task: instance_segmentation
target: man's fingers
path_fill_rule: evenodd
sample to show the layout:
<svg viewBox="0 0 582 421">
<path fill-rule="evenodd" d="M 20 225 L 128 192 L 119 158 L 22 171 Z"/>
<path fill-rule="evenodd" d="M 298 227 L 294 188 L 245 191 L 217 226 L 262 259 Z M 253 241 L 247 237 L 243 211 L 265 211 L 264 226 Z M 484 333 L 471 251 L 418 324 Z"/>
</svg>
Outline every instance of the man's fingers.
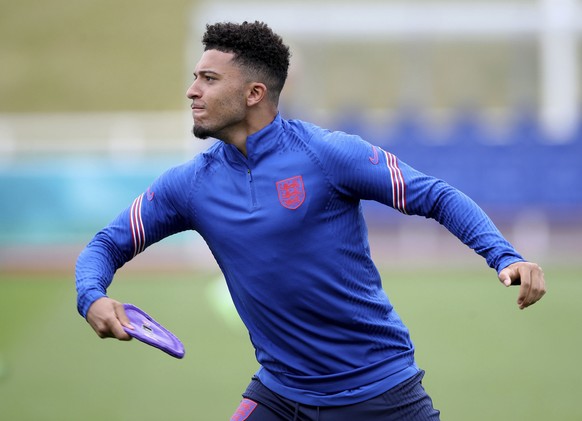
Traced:
<svg viewBox="0 0 582 421">
<path fill-rule="evenodd" d="M 132 338 L 124 329 L 124 327 L 128 327 L 130 329 L 134 329 L 130 322 L 126 314 L 124 309 L 123 304 L 116 301 L 114 304 L 114 308 L 116 317 L 115 322 L 116 320 L 115 326 L 113 331 L 116 338 L 120 340 L 131 340 Z"/>
<path fill-rule="evenodd" d="M 123 308 L 123 304 L 120 303 L 107 297 L 103 297 L 95 301 L 91 306 L 87 314 L 87 320 L 99 337 L 104 338 L 108 338 L 112 337 L 121 340 L 130 340 L 131 336 L 123 329 L 124 325 L 131 326 Z"/>
<path fill-rule="evenodd" d="M 530 268 L 529 277 L 529 288 L 525 297 L 520 306 L 523 309 L 540 300 L 546 292 L 546 289 L 544 275 L 542 269 L 537 265 L 533 264 Z"/>
<path fill-rule="evenodd" d="M 519 262 L 511 265 L 501 271 L 499 275 L 499 279 L 505 286 L 516 285 L 520 285 L 517 301 L 519 308 L 523 309 L 533 304 L 541 299 L 546 292 L 545 280 L 543 270 L 537 264 L 529 262 Z"/>
<path fill-rule="evenodd" d="M 94 329 L 100 338 L 115 338 L 121 340 L 130 340 L 131 336 L 124 330 L 123 326 L 117 318 L 113 317 L 105 320 L 101 323 L 92 324 L 93 329 Z"/>
<path fill-rule="evenodd" d="M 518 270 L 521 283 L 517 300 L 517 303 L 520 309 L 523 309 L 529 305 L 530 305 L 529 301 L 530 296 L 531 284 L 531 274 L 527 267 L 519 266 Z"/>
<path fill-rule="evenodd" d="M 123 327 L 119 321 L 118 320 L 116 324 L 115 322 L 111 329 L 112 332 L 114 337 L 120 340 L 127 341 L 131 340 L 132 338 L 124 329 Z"/>
<path fill-rule="evenodd" d="M 507 287 L 511 286 L 512 281 L 508 274 L 502 272 L 502 273 L 499 277 L 500 281 Z"/>
<path fill-rule="evenodd" d="M 134 329 L 134 328 L 126 314 L 125 309 L 122 303 L 116 302 L 115 301 L 114 307 L 117 318 L 123 327 L 126 327 L 132 330 Z"/>
<path fill-rule="evenodd" d="M 511 265 L 501 271 L 499 275 L 499 280 L 507 287 L 514 285 L 520 285 L 521 282 L 520 279 L 518 270 Z"/>
</svg>

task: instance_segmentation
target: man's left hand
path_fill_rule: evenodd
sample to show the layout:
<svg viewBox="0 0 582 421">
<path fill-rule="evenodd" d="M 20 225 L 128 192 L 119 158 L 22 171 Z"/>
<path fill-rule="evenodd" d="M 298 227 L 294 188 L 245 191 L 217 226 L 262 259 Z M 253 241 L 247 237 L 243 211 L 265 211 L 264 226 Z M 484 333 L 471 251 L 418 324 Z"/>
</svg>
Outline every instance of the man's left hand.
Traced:
<svg viewBox="0 0 582 421">
<path fill-rule="evenodd" d="M 539 301 L 546 292 L 546 288 L 543 270 L 537 264 L 529 262 L 516 262 L 503 269 L 499 274 L 499 279 L 505 286 L 520 285 L 517 303 L 521 310 Z"/>
</svg>

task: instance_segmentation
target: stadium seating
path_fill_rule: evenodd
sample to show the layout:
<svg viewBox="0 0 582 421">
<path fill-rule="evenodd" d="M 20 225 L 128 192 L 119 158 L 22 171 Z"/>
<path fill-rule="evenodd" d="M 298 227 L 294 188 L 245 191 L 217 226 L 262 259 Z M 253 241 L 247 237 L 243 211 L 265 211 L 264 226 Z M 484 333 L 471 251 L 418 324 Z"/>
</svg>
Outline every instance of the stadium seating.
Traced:
<svg viewBox="0 0 582 421">
<path fill-rule="evenodd" d="M 550 220 L 556 223 L 578 221 L 582 218 L 582 187 L 578 186 L 582 178 L 582 117 L 578 128 L 571 138 L 561 142 L 555 142 L 545 134 L 534 114 L 525 109 L 516 113 L 514 119 L 502 130 L 494 132 L 480 118 L 478 113 L 467 110 L 459 112 L 449 126 L 439 131 L 426 124 L 418 113 L 411 110 L 405 110 L 397 116 L 385 133 L 367 128 L 368 140 L 392 152 L 405 162 L 423 172 L 438 177 L 465 192 L 489 212 L 497 214 L 495 218 L 509 221 L 532 207 L 545 213 Z M 375 137 L 368 134 L 382 133 Z"/>
</svg>

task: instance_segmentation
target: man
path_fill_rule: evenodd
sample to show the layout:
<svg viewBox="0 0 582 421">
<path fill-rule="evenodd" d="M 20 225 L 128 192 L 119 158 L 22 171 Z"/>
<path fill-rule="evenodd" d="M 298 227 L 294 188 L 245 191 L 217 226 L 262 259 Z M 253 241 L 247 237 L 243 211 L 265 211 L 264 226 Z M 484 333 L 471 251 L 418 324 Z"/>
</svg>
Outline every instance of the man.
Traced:
<svg viewBox="0 0 582 421">
<path fill-rule="evenodd" d="M 522 310 L 539 300 L 546 292 L 543 273 L 538 265 L 524 261 L 474 202 L 444 182 L 414 170 L 389 153 L 355 136 L 324 130 L 306 122 L 283 119 L 278 112 L 279 95 L 287 77 L 290 50 L 264 22 L 208 25 L 202 41 L 206 48 L 194 71 L 194 81 L 188 90 L 196 137 L 221 140 L 188 163 L 168 170 L 108 226 L 97 234 L 78 258 L 77 266 L 78 309 L 100 337 L 130 338 L 123 328 L 130 326 L 121 303 L 105 296 L 115 271 L 148 246 L 172 234 L 189 229 L 196 230 L 205 239 L 224 274 L 235 305 L 250 334 L 260 366 L 232 420 L 434 420 L 440 416 L 420 383 L 424 372 L 416 366 L 408 332 L 383 291 L 380 276 L 371 259 L 360 200 L 376 200 L 404 213 L 433 218 L 486 259 L 504 285 L 520 284 L 517 304 Z"/>
</svg>

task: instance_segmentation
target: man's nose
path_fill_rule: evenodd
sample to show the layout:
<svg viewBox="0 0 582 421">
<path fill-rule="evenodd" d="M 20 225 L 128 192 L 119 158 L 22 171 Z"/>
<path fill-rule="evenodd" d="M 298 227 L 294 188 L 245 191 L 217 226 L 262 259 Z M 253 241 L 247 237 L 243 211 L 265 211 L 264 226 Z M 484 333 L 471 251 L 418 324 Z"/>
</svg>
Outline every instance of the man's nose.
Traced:
<svg viewBox="0 0 582 421">
<path fill-rule="evenodd" d="M 186 94 L 187 96 L 187 98 L 191 99 L 200 97 L 200 93 L 198 88 L 197 85 L 196 81 L 194 81 L 187 90 Z"/>
</svg>

